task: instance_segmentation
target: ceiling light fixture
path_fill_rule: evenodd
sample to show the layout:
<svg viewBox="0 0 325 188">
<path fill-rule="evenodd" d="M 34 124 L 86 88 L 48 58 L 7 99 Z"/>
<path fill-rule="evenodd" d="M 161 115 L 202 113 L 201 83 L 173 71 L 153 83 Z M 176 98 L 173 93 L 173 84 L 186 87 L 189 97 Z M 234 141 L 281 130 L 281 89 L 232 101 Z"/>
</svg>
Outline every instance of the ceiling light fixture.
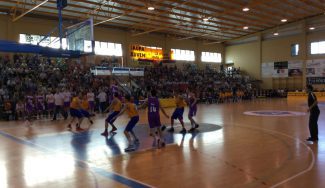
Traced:
<svg viewBox="0 0 325 188">
<path fill-rule="evenodd" d="M 287 22 L 287 19 L 281 19 L 281 22 Z"/>
<path fill-rule="evenodd" d="M 280 33 L 276 32 L 272 35 L 278 36 L 279 34 Z"/>
<path fill-rule="evenodd" d="M 246 30 L 250 27 L 247 26 L 244 26 L 243 29 Z"/>
<path fill-rule="evenodd" d="M 148 10 L 152 11 L 156 9 L 152 6 L 150 6 L 149 5 Z"/>
<path fill-rule="evenodd" d="M 248 7 L 245 7 L 241 10 L 245 12 L 246 12 L 250 10 Z"/>
<path fill-rule="evenodd" d="M 310 27 L 309 30 L 315 30 L 315 27 Z"/>
<path fill-rule="evenodd" d="M 204 23 L 205 22 L 209 21 L 209 18 L 203 18 Z"/>
</svg>

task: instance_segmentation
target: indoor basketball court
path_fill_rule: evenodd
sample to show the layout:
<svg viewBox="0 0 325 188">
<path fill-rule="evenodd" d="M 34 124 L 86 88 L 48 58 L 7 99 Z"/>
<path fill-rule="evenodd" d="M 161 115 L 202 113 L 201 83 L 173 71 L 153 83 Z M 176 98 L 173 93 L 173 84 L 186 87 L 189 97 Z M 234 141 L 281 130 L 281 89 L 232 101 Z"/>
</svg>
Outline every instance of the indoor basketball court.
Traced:
<svg viewBox="0 0 325 188">
<path fill-rule="evenodd" d="M 157 187 L 213 188 L 218 187 L 312 187 L 325 187 L 325 127 L 325 65 L 324 10 L 325 2 L 316 0 L 233 1 L 149 0 L 86 0 L 78 1 L 18 0 L 0 1 L 0 113 L 0 188 L 73 187 L 97 188 L 108 187 L 132 187 L 136 188 Z M 320 111 L 316 136 L 314 115 L 316 108 Z"/>
</svg>

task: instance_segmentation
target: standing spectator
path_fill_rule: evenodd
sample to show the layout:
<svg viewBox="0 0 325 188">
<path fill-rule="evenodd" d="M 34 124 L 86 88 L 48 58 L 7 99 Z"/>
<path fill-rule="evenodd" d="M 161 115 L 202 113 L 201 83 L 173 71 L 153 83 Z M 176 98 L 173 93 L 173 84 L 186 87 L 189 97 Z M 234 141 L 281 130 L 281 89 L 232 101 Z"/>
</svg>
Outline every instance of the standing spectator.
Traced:
<svg viewBox="0 0 325 188">
<path fill-rule="evenodd" d="M 87 94 L 87 98 L 89 103 L 89 108 L 91 116 L 92 115 L 94 115 L 95 101 L 95 95 L 92 90 L 93 89 L 89 89 Z"/>
<path fill-rule="evenodd" d="M 98 95 L 97 97 L 99 100 L 99 109 L 100 113 L 103 113 L 106 108 L 107 95 L 102 89 L 101 91 Z"/>
<path fill-rule="evenodd" d="M 311 85 L 307 85 L 308 99 L 308 108 L 307 112 L 310 112 L 309 121 L 309 125 L 310 137 L 306 140 L 309 141 L 318 141 L 318 124 L 317 124 L 320 113 L 320 111 L 318 107 L 317 97 L 316 96 L 313 92 L 313 86 Z"/>
<path fill-rule="evenodd" d="M 58 88 L 54 96 L 55 109 L 54 113 L 53 120 L 56 120 L 57 118 L 57 114 L 60 112 L 63 116 L 66 121 L 68 115 L 67 114 L 64 110 L 63 106 L 64 104 L 64 97 L 62 93 L 58 91 L 60 90 Z"/>
</svg>

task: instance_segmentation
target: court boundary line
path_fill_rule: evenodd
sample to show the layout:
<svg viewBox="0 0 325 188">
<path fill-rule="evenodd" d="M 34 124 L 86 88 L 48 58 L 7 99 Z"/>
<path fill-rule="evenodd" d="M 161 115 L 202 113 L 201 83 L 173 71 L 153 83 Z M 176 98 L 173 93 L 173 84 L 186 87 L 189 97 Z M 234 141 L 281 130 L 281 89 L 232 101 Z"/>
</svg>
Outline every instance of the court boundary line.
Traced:
<svg viewBox="0 0 325 188">
<path fill-rule="evenodd" d="M 268 129 L 261 128 L 249 126 L 242 126 L 246 124 L 232 123 L 226 123 L 223 125 L 235 125 L 238 127 L 248 128 L 253 129 L 260 130 L 277 134 L 284 136 L 298 142 L 302 145 L 306 147 L 310 154 L 312 159 L 310 164 L 309 164 L 308 168 L 297 173 L 275 184 L 270 187 L 270 188 L 274 188 L 279 186 L 292 180 L 308 172 L 314 167 L 315 163 L 315 155 L 311 148 L 306 144 L 304 142 L 297 138 L 295 138 L 287 134 L 281 132 Z"/>
<path fill-rule="evenodd" d="M 153 186 L 132 178 L 124 176 L 121 174 L 114 172 L 112 172 L 105 170 L 85 161 L 73 157 L 73 158 L 77 163 L 79 167 L 83 168 L 87 168 L 96 173 L 106 178 L 108 178 L 112 180 L 122 184 L 130 187 L 141 188 L 156 188 Z M 23 139 L 10 134 L 6 132 L 0 130 L 0 135 L 13 141 L 19 144 L 25 145 L 33 148 L 39 151 L 41 151 L 47 153 L 56 153 L 55 151 L 51 151 L 51 150 L 45 147 Z M 97 179 L 95 176 L 96 181 L 97 183 Z M 70 155 L 67 156 L 71 157 Z"/>
</svg>

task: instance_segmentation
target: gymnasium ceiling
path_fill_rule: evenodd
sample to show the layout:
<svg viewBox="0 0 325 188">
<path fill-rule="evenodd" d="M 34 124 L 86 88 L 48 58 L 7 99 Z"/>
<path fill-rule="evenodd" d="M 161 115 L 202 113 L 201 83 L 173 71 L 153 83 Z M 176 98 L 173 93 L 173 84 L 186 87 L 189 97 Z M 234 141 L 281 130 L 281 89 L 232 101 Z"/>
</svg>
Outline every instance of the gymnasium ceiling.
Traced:
<svg viewBox="0 0 325 188">
<path fill-rule="evenodd" d="M 90 17 L 94 18 L 96 27 L 101 26 L 117 27 L 132 31 L 134 37 L 151 33 L 164 33 L 182 39 L 198 38 L 217 43 L 226 41 L 269 29 L 276 28 L 289 23 L 324 14 L 325 8 L 325 0 L 68 0 L 68 5 L 63 12 L 63 18 L 66 20 L 84 20 Z M 57 17 L 56 0 L 0 0 L 0 9 L 8 13 L 14 18 L 31 9 L 41 5 L 24 16 L 44 16 Z M 155 10 L 147 10 L 150 6 L 155 8 Z M 249 8 L 249 11 L 243 11 L 243 8 Z"/>
</svg>

